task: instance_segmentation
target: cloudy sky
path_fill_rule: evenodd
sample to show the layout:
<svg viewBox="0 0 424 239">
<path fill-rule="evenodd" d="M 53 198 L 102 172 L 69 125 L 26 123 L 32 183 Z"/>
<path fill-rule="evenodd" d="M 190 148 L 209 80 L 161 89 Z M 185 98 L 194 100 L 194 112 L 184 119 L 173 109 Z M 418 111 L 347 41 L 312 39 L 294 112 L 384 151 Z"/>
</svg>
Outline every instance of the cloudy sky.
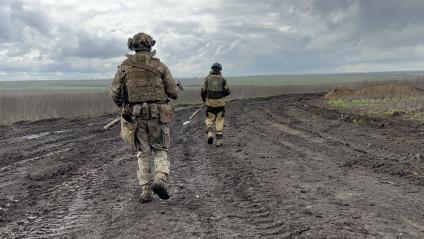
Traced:
<svg viewBox="0 0 424 239">
<path fill-rule="evenodd" d="M 0 0 L 0 80 L 45 79 L 76 79 L 111 78 L 119 64 L 128 52 L 126 47 L 127 39 L 138 32 L 147 32 L 156 39 L 157 56 L 169 66 L 174 76 L 193 77 L 205 75 L 213 62 L 222 62 L 225 75 L 241 75 L 352 72 L 415 70 L 424 70 L 424 0 L 269 0 L 259 1 L 247 0 L 215 1 L 193 0 L 128 0 L 124 1 L 108 0 L 95 1 L 89 0 L 62 1 L 58 0 Z"/>
</svg>

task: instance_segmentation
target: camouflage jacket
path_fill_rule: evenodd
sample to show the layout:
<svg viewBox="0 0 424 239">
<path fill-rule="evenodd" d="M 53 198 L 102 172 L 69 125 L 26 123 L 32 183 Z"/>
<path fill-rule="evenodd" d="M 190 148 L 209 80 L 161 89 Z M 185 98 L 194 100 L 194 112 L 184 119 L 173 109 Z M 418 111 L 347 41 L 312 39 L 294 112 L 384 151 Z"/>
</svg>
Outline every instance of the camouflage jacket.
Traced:
<svg viewBox="0 0 424 239">
<path fill-rule="evenodd" d="M 118 68 L 114 78 L 110 87 L 110 95 L 113 100 L 118 107 L 121 107 L 126 101 L 126 76 L 127 72 L 137 66 L 126 65 L 124 61 Z M 153 57 L 156 52 L 150 52 L 142 51 L 135 54 L 149 54 L 152 58 L 152 63 L 153 67 L 157 69 L 158 73 L 159 71 L 165 87 L 166 94 L 169 98 L 174 99 L 178 99 L 179 90 L 176 81 L 174 80 L 168 67 L 157 58 Z"/>
</svg>

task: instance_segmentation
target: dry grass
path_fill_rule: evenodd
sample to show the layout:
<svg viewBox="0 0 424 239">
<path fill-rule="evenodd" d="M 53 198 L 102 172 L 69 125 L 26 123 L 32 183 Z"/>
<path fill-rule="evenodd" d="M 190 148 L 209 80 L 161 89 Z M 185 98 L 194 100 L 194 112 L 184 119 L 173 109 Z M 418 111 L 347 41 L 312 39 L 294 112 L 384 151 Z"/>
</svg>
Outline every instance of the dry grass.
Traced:
<svg viewBox="0 0 424 239">
<path fill-rule="evenodd" d="M 422 96 L 424 92 L 420 89 L 411 85 L 397 84 L 390 83 L 390 84 L 377 85 L 369 86 L 358 90 L 344 89 L 346 88 L 339 89 L 335 89 L 327 93 L 324 98 L 329 100 L 334 99 L 367 99 L 372 98 L 370 99 L 388 98 L 405 97 L 418 96 Z"/>
<path fill-rule="evenodd" d="M 0 91 L 0 124 L 10 124 L 17 121 L 28 120 L 35 120 L 56 117 L 68 117 L 91 116 L 100 114 L 117 112 L 118 110 L 114 105 L 106 89 L 104 90 L 55 90 L 51 91 L 45 90 L 7 91 Z M 258 85 L 232 86 L 232 93 L 228 100 L 241 99 L 272 96 L 286 94 L 326 92 L 341 87 L 353 89 L 359 89 L 369 85 L 381 84 L 381 82 L 363 82 L 338 84 L 280 85 L 268 85 L 262 86 Z M 193 87 L 187 87 L 178 100 L 176 104 L 195 104 L 201 102 L 200 93 L 200 89 Z M 419 86 L 424 86 L 424 81 L 412 80 L 414 81 L 407 81 L 408 85 Z M 412 99 L 404 104 L 419 105 L 423 102 Z M 334 101 L 334 104 L 339 106 L 346 104 Z M 416 110 L 422 110 L 417 108 Z"/>
<path fill-rule="evenodd" d="M 71 91 L 67 90 L 63 91 L 22 91 L 0 92 L 0 124 L 10 124 L 18 121 L 27 120 L 35 120 L 58 117 L 73 117 L 98 115 L 108 113 L 118 112 L 118 108 L 112 102 L 107 91 Z M 289 92 L 285 87 L 269 87 L 245 86 L 247 87 L 234 86 L 233 93 L 230 99 L 238 99 L 276 95 Z M 201 102 L 200 93 L 200 89 L 196 88 L 187 88 L 180 96 L 176 104 L 193 104 Z"/>
<path fill-rule="evenodd" d="M 22 91 L 0 92 L 0 124 L 10 124 L 18 121 L 27 120 L 35 120 L 58 117 L 68 117 L 91 116 L 109 113 L 118 112 L 118 108 L 112 102 L 107 91 L 86 91 L 64 90 L 47 91 L 43 90 L 38 90 L 34 91 Z M 262 97 L 279 95 L 283 94 L 304 93 L 321 92 L 330 86 L 324 86 L 320 85 L 314 86 L 289 86 L 233 86 L 231 95 L 228 100 Z M 175 104 L 194 104 L 201 103 L 200 88 L 186 88 Z"/>
<path fill-rule="evenodd" d="M 7 124 L 23 120 L 35 120 L 56 117 L 71 117 L 97 115 L 114 111 L 115 109 L 107 93 L 95 91 L 94 92 L 86 91 L 82 92 L 72 91 L 55 91 L 51 92 L 43 91 L 37 91 L 33 92 L 22 92 L 0 93 L 0 110 L 1 114 L 0 119 L 0 123 Z"/>
</svg>

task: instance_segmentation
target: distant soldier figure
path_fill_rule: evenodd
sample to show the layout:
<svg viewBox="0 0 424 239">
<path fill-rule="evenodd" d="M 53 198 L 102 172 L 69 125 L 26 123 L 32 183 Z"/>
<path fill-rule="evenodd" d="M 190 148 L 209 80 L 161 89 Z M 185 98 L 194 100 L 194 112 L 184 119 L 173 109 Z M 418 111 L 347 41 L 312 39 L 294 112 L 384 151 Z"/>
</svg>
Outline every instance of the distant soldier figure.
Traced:
<svg viewBox="0 0 424 239">
<path fill-rule="evenodd" d="M 215 126 L 216 132 L 216 146 L 218 147 L 222 146 L 223 140 L 224 121 L 225 111 L 225 102 L 224 97 L 230 95 L 230 90 L 227 82 L 225 78 L 221 75 L 222 67 L 220 63 L 214 63 L 209 74 L 205 79 L 203 86 L 201 90 L 201 95 L 203 102 L 207 105 L 206 115 L 207 117 L 205 121 L 207 129 L 208 140 L 207 138 L 208 144 L 213 144 L 214 138 L 213 131 Z"/>
<path fill-rule="evenodd" d="M 142 188 L 142 192 L 140 196 L 140 201 L 144 203 L 152 201 L 153 192 L 158 195 L 160 199 L 169 199 L 169 195 L 167 185 L 167 179 L 170 172 L 170 163 L 167 154 L 168 149 L 170 145 L 170 134 L 169 123 L 173 120 L 174 112 L 173 104 L 169 104 L 169 98 L 173 99 L 177 99 L 179 93 L 178 84 L 174 80 L 168 67 L 157 58 L 154 57 L 155 51 L 150 51 L 155 44 L 155 41 L 152 37 L 144 33 L 138 33 L 133 38 L 129 38 L 128 43 L 128 48 L 135 51 L 135 54 L 127 55 L 127 59 L 119 66 L 110 88 L 110 94 L 117 106 L 122 108 L 121 127 L 121 135 L 125 142 L 129 144 L 133 149 L 137 150 L 138 166 L 137 175 L 139 183 Z M 153 163 L 154 167 L 150 167 Z"/>
</svg>

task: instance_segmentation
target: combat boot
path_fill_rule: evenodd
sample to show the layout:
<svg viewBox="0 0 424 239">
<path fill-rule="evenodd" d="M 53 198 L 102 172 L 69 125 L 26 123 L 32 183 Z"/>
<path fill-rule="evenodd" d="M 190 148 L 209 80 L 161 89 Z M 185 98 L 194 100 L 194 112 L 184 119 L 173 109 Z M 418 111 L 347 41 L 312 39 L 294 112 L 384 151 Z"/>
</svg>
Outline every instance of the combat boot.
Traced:
<svg viewBox="0 0 424 239">
<path fill-rule="evenodd" d="M 208 141 L 207 139 L 208 144 L 213 144 L 213 140 L 214 140 L 213 136 L 213 132 L 212 131 L 208 131 Z"/>
<path fill-rule="evenodd" d="M 216 134 L 216 147 L 221 147 L 223 144 L 223 135 L 221 134 Z"/>
<path fill-rule="evenodd" d="M 142 187 L 142 194 L 141 192 L 140 197 L 139 199 L 141 203 L 147 203 L 152 201 L 153 199 L 152 190 L 150 185 L 146 185 Z"/>
<path fill-rule="evenodd" d="M 166 200 L 170 198 L 168 191 L 167 185 L 165 181 L 166 180 L 160 179 L 155 179 L 153 183 L 152 188 L 153 192 L 158 195 L 160 199 Z"/>
</svg>

